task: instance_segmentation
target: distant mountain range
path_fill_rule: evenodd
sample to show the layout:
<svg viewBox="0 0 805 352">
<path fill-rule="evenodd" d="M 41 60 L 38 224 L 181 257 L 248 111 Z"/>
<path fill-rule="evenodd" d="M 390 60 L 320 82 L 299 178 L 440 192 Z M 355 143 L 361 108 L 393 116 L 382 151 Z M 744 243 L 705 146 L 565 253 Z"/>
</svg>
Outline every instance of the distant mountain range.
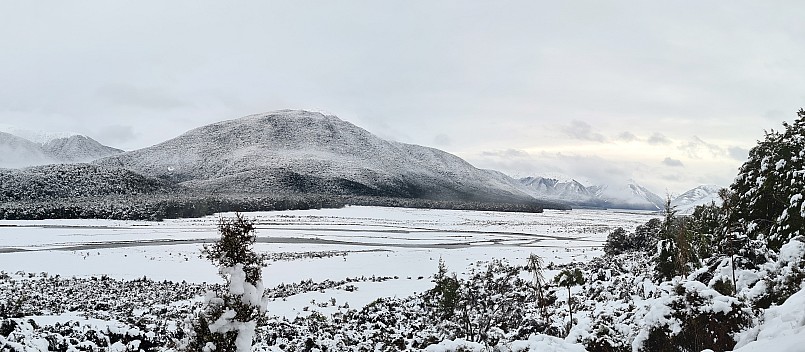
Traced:
<svg viewBox="0 0 805 352">
<path fill-rule="evenodd" d="M 564 181 L 548 177 L 530 177 L 517 180 L 497 171 L 478 169 L 455 155 L 433 148 L 384 140 L 359 127 L 333 116 L 298 110 L 281 110 L 212 124 L 191 130 L 177 137 L 150 147 L 128 152 L 105 146 L 86 136 L 71 134 L 54 134 L 30 132 L 13 134 L 0 131 L 0 167 L 11 168 L 49 164 L 94 163 L 90 165 L 30 168 L 17 171 L 10 170 L 0 173 L 4 188 L 16 188 L 5 193 L 7 200 L 33 200 L 43 194 L 70 197 L 96 196 L 106 194 L 148 194 L 194 192 L 198 194 L 309 194 L 416 199 L 435 201 L 493 203 L 526 203 L 548 208 L 588 207 L 657 210 L 664 208 L 664 199 L 633 181 L 606 185 L 585 185 L 573 179 Z M 717 198 L 718 186 L 700 186 L 674 199 L 674 204 L 687 210 Z M 73 191 L 70 184 L 77 185 Z"/>
<path fill-rule="evenodd" d="M 664 198 L 631 180 L 618 184 L 609 185 L 607 184 L 586 186 L 573 179 L 561 181 L 557 179 L 537 176 L 522 178 L 519 181 L 531 196 L 540 199 L 565 202 L 576 207 L 609 208 L 644 210 L 663 210 L 666 202 Z M 688 191 L 672 199 L 671 203 L 681 213 L 691 213 L 696 206 L 714 202 L 719 203 L 718 192 L 721 187 L 713 185 L 703 185 Z"/>
<path fill-rule="evenodd" d="M 48 138 L 44 134 L 39 136 L 35 141 L 6 132 L 0 132 L 0 168 L 17 168 L 50 164 L 73 163 L 89 162 L 100 158 L 122 153 L 122 150 L 103 145 L 89 137 L 81 135 L 49 135 L 54 138 Z"/>
</svg>

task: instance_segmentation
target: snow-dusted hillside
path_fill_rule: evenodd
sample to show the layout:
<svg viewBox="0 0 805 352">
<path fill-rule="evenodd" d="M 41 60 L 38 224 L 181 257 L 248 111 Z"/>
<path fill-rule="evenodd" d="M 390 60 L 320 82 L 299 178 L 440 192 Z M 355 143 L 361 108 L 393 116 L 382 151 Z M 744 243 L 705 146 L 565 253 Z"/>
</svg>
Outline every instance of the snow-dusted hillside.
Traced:
<svg viewBox="0 0 805 352">
<path fill-rule="evenodd" d="M 106 146 L 89 137 L 81 135 L 75 135 L 68 137 L 53 139 L 43 144 L 43 148 L 47 154 L 64 163 L 86 163 L 104 157 L 115 155 L 123 152 L 122 150 Z"/>
<path fill-rule="evenodd" d="M 163 180 L 142 176 L 128 170 L 116 168 L 110 168 L 87 164 L 54 164 L 18 169 L 12 169 L 0 170 L 0 202 L 21 201 L 41 201 L 50 199 L 113 195 L 166 194 L 176 191 L 180 188 Z"/>
<path fill-rule="evenodd" d="M 73 134 L 37 133 L 30 131 L 4 128 L 11 132 L 21 133 L 19 135 L 6 132 L 0 132 L 0 168 L 15 168 L 60 163 L 76 163 L 89 162 L 101 158 L 121 153 L 121 150 L 105 146 L 89 137 Z"/>
<path fill-rule="evenodd" d="M 599 199 L 604 201 L 612 207 L 616 208 L 635 209 L 658 210 L 663 209 L 665 201 L 661 197 L 644 187 L 631 180 L 627 182 L 613 185 L 601 185 L 588 188 Z"/>
<path fill-rule="evenodd" d="M 40 145 L 25 139 L 8 133 L 0 132 L 0 167 L 7 168 L 15 168 L 34 165 L 39 165 L 51 163 L 55 161 L 47 155 Z"/>
<path fill-rule="evenodd" d="M 521 184 L 529 194 L 537 198 L 542 199 L 564 202 L 577 206 L 650 210 L 662 209 L 664 203 L 661 197 L 633 181 L 616 185 L 600 185 L 586 186 L 574 179 L 563 181 L 557 179 L 542 177 L 528 177 L 519 180 Z"/>
<path fill-rule="evenodd" d="M 502 201 L 535 201 L 532 197 L 522 192 L 515 181 L 504 175 L 478 169 L 456 156 L 436 149 L 383 140 L 360 128 L 336 117 L 314 112 L 291 110 L 282 110 L 217 123 L 197 128 L 171 140 L 143 149 L 130 152 L 96 161 L 101 165 L 123 167 L 147 175 L 173 180 L 194 188 L 206 191 L 237 192 L 309 192 L 329 194 L 351 194 L 435 199 L 443 200 Z"/>
<path fill-rule="evenodd" d="M 718 194 L 719 190 L 724 188 L 716 185 L 701 185 L 685 192 L 676 197 L 672 200 L 672 204 L 680 214 L 691 214 L 697 206 L 715 203 L 716 205 L 720 205 L 722 201 Z"/>
</svg>

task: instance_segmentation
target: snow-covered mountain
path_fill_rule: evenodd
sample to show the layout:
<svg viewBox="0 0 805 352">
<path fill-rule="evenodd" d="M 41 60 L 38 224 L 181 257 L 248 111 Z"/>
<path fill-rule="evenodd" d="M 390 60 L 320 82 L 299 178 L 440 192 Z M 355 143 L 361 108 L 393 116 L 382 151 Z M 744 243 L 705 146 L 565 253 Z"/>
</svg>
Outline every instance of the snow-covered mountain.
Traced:
<svg viewBox="0 0 805 352">
<path fill-rule="evenodd" d="M 596 185 L 586 186 L 574 179 L 562 181 L 553 178 L 539 177 L 528 177 L 520 179 L 520 183 L 524 186 L 528 193 L 536 198 L 548 200 L 566 202 L 574 206 L 653 210 L 662 209 L 664 202 L 661 197 L 633 181 L 615 185 Z"/>
<path fill-rule="evenodd" d="M 527 177 L 519 180 L 527 193 L 539 199 L 563 202 L 576 206 L 652 210 L 662 210 L 665 206 L 665 199 L 632 180 L 619 184 L 590 185 L 586 186 L 574 179 L 564 180 L 539 176 L 537 177 Z M 691 214 L 696 206 L 714 203 L 722 204 L 717 192 L 723 187 L 712 185 L 701 185 L 687 191 L 672 199 L 671 203 L 680 214 Z"/>
<path fill-rule="evenodd" d="M 96 161 L 100 165 L 126 168 L 145 175 L 176 181 L 183 185 L 208 192 L 259 193 L 303 193 L 346 194 L 471 201 L 536 201 L 523 191 L 517 181 L 500 173 L 477 169 L 457 156 L 432 148 L 383 140 L 363 129 L 336 117 L 314 112 L 291 110 L 281 110 L 212 124 L 191 130 L 175 138 L 153 146 Z"/>
<path fill-rule="evenodd" d="M 90 162 L 96 159 L 121 153 L 121 150 L 105 146 L 87 136 L 72 134 L 50 134 L 42 133 L 38 134 L 28 131 L 24 135 L 36 137 L 36 141 L 6 132 L 0 132 L 0 168 L 17 168 L 49 164 Z"/>
<path fill-rule="evenodd" d="M 590 201 L 596 197 L 586 187 L 579 182 L 573 179 L 565 181 L 561 181 L 557 179 L 544 177 L 527 177 L 520 180 L 521 185 L 526 189 L 529 194 L 537 198 L 550 200 L 561 201 L 576 205 L 589 205 Z"/>
<path fill-rule="evenodd" d="M 705 205 L 713 203 L 720 205 L 722 201 L 718 194 L 719 190 L 724 188 L 716 185 L 701 185 L 685 192 L 676 197 L 672 201 L 672 205 L 676 207 L 679 214 L 690 214 L 694 211 L 696 206 Z"/>
<path fill-rule="evenodd" d="M 16 168 L 34 165 L 39 165 L 52 163 L 53 159 L 44 151 L 41 145 L 5 132 L 0 132 L 0 168 Z"/>
<path fill-rule="evenodd" d="M 83 163 L 92 161 L 97 159 L 122 153 L 122 150 L 106 146 L 89 137 L 81 135 L 72 135 L 72 136 L 53 139 L 43 144 L 42 147 L 46 153 L 62 163 Z"/>
<path fill-rule="evenodd" d="M 657 210 L 663 209 L 665 203 L 664 199 L 646 188 L 638 184 L 632 179 L 627 182 L 618 184 L 594 186 L 588 189 L 600 199 L 609 204 L 613 208 L 634 209 Z"/>
</svg>

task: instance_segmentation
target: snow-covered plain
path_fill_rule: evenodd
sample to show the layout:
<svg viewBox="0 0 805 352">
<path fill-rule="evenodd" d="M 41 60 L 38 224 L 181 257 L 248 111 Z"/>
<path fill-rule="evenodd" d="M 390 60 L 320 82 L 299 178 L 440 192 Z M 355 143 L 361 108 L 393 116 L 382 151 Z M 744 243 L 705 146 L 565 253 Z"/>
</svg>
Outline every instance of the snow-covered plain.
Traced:
<svg viewBox="0 0 805 352">
<path fill-rule="evenodd" d="M 431 276 L 435 273 L 440 257 L 444 260 L 449 270 L 462 274 L 471 263 L 500 257 L 519 264 L 532 252 L 556 264 L 586 260 L 602 254 L 601 248 L 608 232 L 617 227 L 631 229 L 658 215 L 648 212 L 601 210 L 546 211 L 539 214 L 367 207 L 351 207 L 339 209 L 245 213 L 246 217 L 255 222 L 258 239 L 256 250 L 270 255 L 271 259 L 264 271 L 264 283 L 267 288 L 310 279 L 314 282 L 362 278 L 350 284 L 358 290 L 348 290 L 343 286 L 299 294 L 269 303 L 269 313 L 289 317 L 308 314 L 311 308 L 323 313 L 334 311 L 345 304 L 356 309 L 381 297 L 405 296 L 432 288 Z M 214 266 L 199 256 L 202 245 L 218 238 L 217 225 L 219 216 L 229 217 L 235 214 L 219 214 L 203 218 L 168 220 L 160 222 L 88 220 L 0 221 L 0 268 L 7 272 L 46 273 L 66 277 L 106 276 L 123 279 L 148 278 L 158 280 L 200 282 L 222 282 Z"/>
</svg>

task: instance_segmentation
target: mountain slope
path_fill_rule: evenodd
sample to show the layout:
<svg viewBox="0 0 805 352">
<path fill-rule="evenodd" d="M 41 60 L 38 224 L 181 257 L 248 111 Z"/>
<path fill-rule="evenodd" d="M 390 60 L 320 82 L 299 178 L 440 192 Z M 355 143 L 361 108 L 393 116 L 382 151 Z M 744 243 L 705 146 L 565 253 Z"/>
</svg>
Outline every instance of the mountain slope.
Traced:
<svg viewBox="0 0 805 352">
<path fill-rule="evenodd" d="M 162 194 L 178 191 L 180 187 L 163 180 L 142 176 L 128 170 L 115 168 L 109 168 L 88 164 L 55 164 L 19 169 L 0 169 L 0 203 L 12 201 L 40 201 L 53 199 L 115 195 Z"/>
<path fill-rule="evenodd" d="M 335 117 L 307 111 L 282 110 L 269 113 L 253 115 L 200 127 L 168 141 L 150 147 L 95 161 L 101 165 L 127 168 L 136 172 L 178 182 L 186 186 L 209 192 L 312 193 L 382 196 L 444 200 L 512 202 L 532 202 L 536 200 L 521 191 L 513 179 L 478 169 L 456 156 L 436 149 L 383 140 L 356 126 Z"/>
<path fill-rule="evenodd" d="M 51 157 L 62 162 L 71 163 L 83 163 L 92 161 L 97 159 L 122 153 L 122 150 L 106 146 L 89 137 L 81 135 L 72 135 L 74 136 L 53 139 L 43 144 L 42 148 Z"/>
<path fill-rule="evenodd" d="M 33 165 L 40 165 L 55 162 L 52 158 L 46 154 L 40 145 L 20 137 L 15 136 L 4 132 L 0 132 L 0 167 L 15 168 Z"/>
<path fill-rule="evenodd" d="M 614 208 L 653 210 L 660 210 L 664 208 L 665 201 L 661 197 L 644 187 L 630 180 L 629 182 L 615 185 L 605 185 L 592 187 L 591 191 L 597 198 L 602 200 Z"/>
<path fill-rule="evenodd" d="M 81 135 L 61 136 L 57 134 L 34 134 L 28 130 L 27 135 L 37 137 L 37 142 L 5 132 L 0 132 L 0 168 L 17 168 L 59 163 L 76 163 L 89 162 L 100 158 L 122 153 L 122 150 L 105 146 L 91 138 Z M 48 136 L 54 137 L 48 139 Z"/>
</svg>

